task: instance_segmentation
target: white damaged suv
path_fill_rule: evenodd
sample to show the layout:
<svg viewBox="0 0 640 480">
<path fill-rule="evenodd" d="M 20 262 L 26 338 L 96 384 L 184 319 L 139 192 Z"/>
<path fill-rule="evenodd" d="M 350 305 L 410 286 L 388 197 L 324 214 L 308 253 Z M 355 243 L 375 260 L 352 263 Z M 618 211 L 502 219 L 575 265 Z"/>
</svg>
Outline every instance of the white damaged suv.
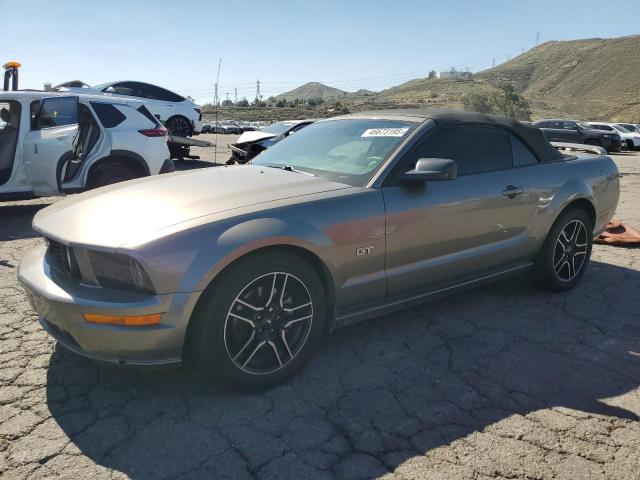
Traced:
<svg viewBox="0 0 640 480">
<path fill-rule="evenodd" d="M 77 192 L 135 178 L 174 171 L 167 144 L 167 131 L 139 100 L 98 95 L 80 95 L 34 91 L 0 91 L 0 199 L 17 199 Z"/>
</svg>

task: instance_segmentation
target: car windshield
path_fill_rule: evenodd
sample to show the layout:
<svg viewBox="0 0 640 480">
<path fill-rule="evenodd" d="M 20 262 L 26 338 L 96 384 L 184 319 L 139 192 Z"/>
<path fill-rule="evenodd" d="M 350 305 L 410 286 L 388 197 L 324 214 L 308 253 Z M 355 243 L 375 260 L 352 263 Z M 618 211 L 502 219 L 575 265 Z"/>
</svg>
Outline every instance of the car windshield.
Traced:
<svg viewBox="0 0 640 480">
<path fill-rule="evenodd" d="M 364 186 L 369 178 L 407 136 L 417 124 L 412 122 L 372 119 L 341 119 L 318 122 L 300 130 L 294 135 L 276 144 L 253 159 L 253 164 L 282 168 L 287 167 L 316 175 L 330 180 L 355 186 Z"/>
<path fill-rule="evenodd" d="M 290 122 L 278 122 L 263 128 L 262 127 L 261 131 L 274 134 L 279 135 L 283 133 L 287 130 L 291 128 L 295 124 Z"/>
<path fill-rule="evenodd" d="M 631 133 L 627 129 L 619 125 L 613 125 L 614 128 L 619 131 L 623 133 Z"/>
<path fill-rule="evenodd" d="M 589 125 L 581 122 L 576 122 L 580 128 L 581 127 L 583 129 L 589 129 L 594 128 Z"/>
</svg>

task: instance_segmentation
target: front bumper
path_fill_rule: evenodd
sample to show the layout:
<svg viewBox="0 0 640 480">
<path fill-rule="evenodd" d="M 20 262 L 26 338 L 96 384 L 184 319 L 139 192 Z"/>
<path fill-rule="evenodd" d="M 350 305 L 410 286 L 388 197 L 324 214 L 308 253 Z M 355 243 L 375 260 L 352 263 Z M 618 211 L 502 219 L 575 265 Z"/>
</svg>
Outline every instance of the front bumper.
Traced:
<svg viewBox="0 0 640 480">
<path fill-rule="evenodd" d="M 614 152 L 620 151 L 623 142 L 619 139 L 603 137 L 601 139 L 601 143 L 603 147 L 604 148 L 609 152 L 613 151 Z"/>
<path fill-rule="evenodd" d="M 42 327 L 63 346 L 80 355 L 93 359 L 117 364 L 150 365 L 170 364 L 180 362 L 188 321 L 186 316 L 195 302 L 193 294 L 183 293 L 159 295 L 141 295 L 84 285 L 62 276 L 48 264 L 45 245 L 43 245 L 27 252 L 20 265 L 18 276 L 34 309 L 39 314 Z M 132 327 L 86 323 L 83 318 L 83 313 L 92 313 L 112 315 L 144 315 L 162 312 L 162 322 L 156 326 Z"/>
<path fill-rule="evenodd" d="M 192 125 L 194 133 L 198 134 L 202 132 L 203 122 L 200 120 L 194 120 L 192 123 Z"/>
</svg>

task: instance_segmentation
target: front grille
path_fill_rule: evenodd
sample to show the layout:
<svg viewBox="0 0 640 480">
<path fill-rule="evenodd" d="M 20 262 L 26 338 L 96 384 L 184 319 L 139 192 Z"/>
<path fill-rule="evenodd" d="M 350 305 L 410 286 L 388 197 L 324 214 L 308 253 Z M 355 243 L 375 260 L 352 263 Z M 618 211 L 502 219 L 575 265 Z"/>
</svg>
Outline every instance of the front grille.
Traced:
<svg viewBox="0 0 640 480">
<path fill-rule="evenodd" d="M 73 278 L 80 278 L 79 269 L 72 249 L 61 243 L 51 239 L 46 239 L 48 247 L 47 253 L 51 267 L 57 271 Z"/>
</svg>

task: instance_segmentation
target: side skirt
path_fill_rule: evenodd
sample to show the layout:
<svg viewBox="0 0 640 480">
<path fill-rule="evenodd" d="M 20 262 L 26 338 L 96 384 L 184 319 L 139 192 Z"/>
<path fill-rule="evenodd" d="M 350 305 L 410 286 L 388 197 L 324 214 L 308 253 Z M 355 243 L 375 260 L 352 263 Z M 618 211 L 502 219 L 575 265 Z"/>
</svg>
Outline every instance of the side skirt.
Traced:
<svg viewBox="0 0 640 480">
<path fill-rule="evenodd" d="M 533 266 L 533 262 L 520 265 L 472 279 L 463 281 L 455 284 L 439 288 L 392 301 L 372 307 L 336 316 L 333 330 L 362 321 L 380 316 L 396 311 L 405 309 L 415 305 L 432 301 L 461 291 L 470 289 L 475 287 L 494 282 L 500 279 L 517 274 Z"/>
</svg>

